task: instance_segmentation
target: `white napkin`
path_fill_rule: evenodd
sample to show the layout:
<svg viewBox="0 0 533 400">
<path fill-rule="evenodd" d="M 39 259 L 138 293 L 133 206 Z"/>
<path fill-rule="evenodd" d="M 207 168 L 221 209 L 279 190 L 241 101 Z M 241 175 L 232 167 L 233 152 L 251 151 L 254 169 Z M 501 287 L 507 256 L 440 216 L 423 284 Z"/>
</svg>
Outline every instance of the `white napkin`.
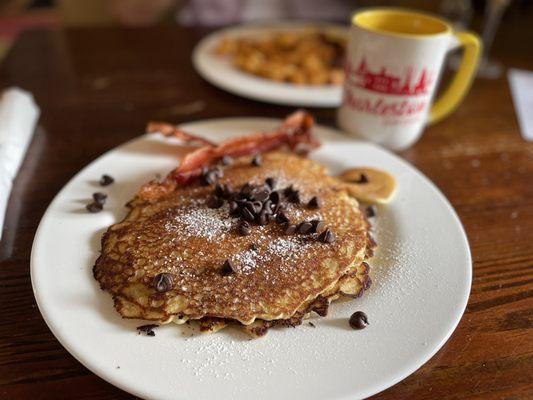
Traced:
<svg viewBox="0 0 533 400">
<path fill-rule="evenodd" d="M 514 104 L 522 136 L 527 140 L 533 141 L 533 72 L 531 71 L 516 69 L 508 69 L 508 78 L 510 85 Z"/>
<path fill-rule="evenodd" d="M 12 187 L 13 180 L 16 176 L 34 132 L 35 127 L 40 111 L 33 98 L 32 94 L 18 88 L 9 88 L 0 94 L 0 240 L 2 236 L 3 225 L 7 204 Z"/>
</svg>

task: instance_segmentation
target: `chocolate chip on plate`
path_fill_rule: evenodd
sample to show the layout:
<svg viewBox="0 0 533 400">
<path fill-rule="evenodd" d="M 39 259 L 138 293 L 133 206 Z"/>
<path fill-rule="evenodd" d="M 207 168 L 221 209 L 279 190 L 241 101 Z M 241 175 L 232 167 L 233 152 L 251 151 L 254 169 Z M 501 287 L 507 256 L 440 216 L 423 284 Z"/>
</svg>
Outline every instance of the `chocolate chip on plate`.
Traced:
<svg viewBox="0 0 533 400">
<path fill-rule="evenodd" d="M 173 275 L 169 273 L 159 273 L 153 278 L 152 285 L 156 291 L 161 293 L 169 291 L 172 288 L 173 284 Z"/>
<path fill-rule="evenodd" d="M 91 213 L 96 213 L 102 211 L 103 207 L 103 204 L 101 203 L 93 202 L 86 205 L 86 209 Z"/>
<path fill-rule="evenodd" d="M 221 268 L 220 272 L 223 276 L 227 276 L 232 274 L 235 272 L 235 268 L 232 262 L 228 259 L 226 259 Z"/>
<path fill-rule="evenodd" d="M 349 325 L 354 329 L 358 330 L 366 328 L 369 324 L 367 315 L 363 312 L 362 311 L 358 311 L 354 313 L 350 317 L 349 321 Z"/>
<path fill-rule="evenodd" d="M 102 186 L 107 186 L 113 183 L 114 182 L 114 178 L 106 174 L 102 175 L 99 181 L 99 184 Z"/>
<path fill-rule="evenodd" d="M 139 334 L 143 333 L 147 336 L 151 336 L 151 337 L 155 336 L 155 333 L 153 329 L 158 327 L 160 325 L 152 324 L 146 324 L 148 325 L 143 325 L 136 328 L 137 329 Z"/>
<path fill-rule="evenodd" d="M 320 209 L 322 206 L 322 202 L 317 196 L 313 196 L 308 203 L 308 207 L 314 209 Z"/>
<path fill-rule="evenodd" d="M 107 198 L 107 196 L 105 193 L 99 192 L 95 192 L 92 196 L 95 202 L 99 204 L 104 204 Z"/>
<path fill-rule="evenodd" d="M 375 205 L 371 205 L 371 206 L 366 207 L 365 211 L 365 215 L 369 218 L 375 217 L 377 213 L 377 209 Z"/>
</svg>

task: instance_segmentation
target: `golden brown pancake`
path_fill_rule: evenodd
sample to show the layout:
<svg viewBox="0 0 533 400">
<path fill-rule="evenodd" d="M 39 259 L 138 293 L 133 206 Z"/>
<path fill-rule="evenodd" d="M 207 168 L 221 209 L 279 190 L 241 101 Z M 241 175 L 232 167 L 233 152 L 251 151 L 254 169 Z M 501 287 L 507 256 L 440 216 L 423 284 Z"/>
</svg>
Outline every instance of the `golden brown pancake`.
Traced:
<svg viewBox="0 0 533 400">
<path fill-rule="evenodd" d="M 218 181 L 237 190 L 247 183 L 260 186 L 269 177 L 276 177 L 278 190 L 291 185 L 299 191 L 301 204 L 286 203 L 286 214 L 292 225 L 320 218 L 334 235 L 335 240 L 328 244 L 319 238 L 320 234 L 285 233 L 285 225 L 274 221 L 264 226 L 253 224 L 249 236 L 240 235 L 237 228 L 239 219 L 231 216 L 227 201 L 219 208 L 209 208 L 208 203 L 213 194 L 214 186 L 199 182 L 178 188 L 163 198 L 151 203 L 136 198 L 130 204 L 130 213 L 123 221 L 110 227 L 102 239 L 102 252 L 94 267 L 94 275 L 102 287 L 113 296 L 116 308 L 123 317 L 144 319 L 163 323 L 196 320 L 218 327 L 232 320 L 248 326 L 253 323 L 273 326 L 275 321 L 300 320 L 312 311 L 316 311 L 344 292 L 351 295 L 358 295 L 368 282 L 368 269 L 361 264 L 371 253 L 373 246 L 368 234 L 369 226 L 357 203 L 335 179 L 328 176 L 324 167 L 313 161 L 290 153 L 272 152 L 263 155 L 261 167 L 252 165 L 250 157 L 241 157 L 224 169 L 224 176 Z M 164 273 L 172 276 L 172 284 L 168 291 L 158 292 L 154 287 L 154 277 Z M 320 208 L 312 208 L 306 204 L 314 195 L 320 199 Z M 223 264 L 230 259 L 234 269 L 230 274 L 223 274 Z"/>
</svg>

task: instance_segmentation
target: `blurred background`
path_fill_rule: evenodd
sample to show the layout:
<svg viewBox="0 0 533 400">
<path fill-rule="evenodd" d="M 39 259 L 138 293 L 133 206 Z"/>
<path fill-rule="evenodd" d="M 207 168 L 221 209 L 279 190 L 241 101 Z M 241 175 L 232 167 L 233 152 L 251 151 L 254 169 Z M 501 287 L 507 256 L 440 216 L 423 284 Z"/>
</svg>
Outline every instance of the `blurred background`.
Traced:
<svg viewBox="0 0 533 400">
<path fill-rule="evenodd" d="M 429 1 L 415 0 L 391 1 L 348 0 L 143 0 L 1 0 L 0 5 L 0 61 L 18 35 L 25 30 L 34 28 L 59 29 L 66 27 L 123 26 L 132 27 L 144 27 L 159 24 L 177 24 L 191 26 L 217 27 L 251 21 L 289 19 L 322 20 L 346 23 L 351 12 L 360 7 L 377 6 L 396 6 L 418 8 L 439 14 L 449 19 L 460 28 L 468 28 L 481 33 L 486 47 L 480 75 L 488 77 L 499 77 L 502 73 L 502 66 L 495 60 L 489 60 L 492 43 L 496 40 L 500 24 L 512 24 L 518 20 L 524 20 L 532 11 L 532 0 L 451 0 Z"/>
</svg>

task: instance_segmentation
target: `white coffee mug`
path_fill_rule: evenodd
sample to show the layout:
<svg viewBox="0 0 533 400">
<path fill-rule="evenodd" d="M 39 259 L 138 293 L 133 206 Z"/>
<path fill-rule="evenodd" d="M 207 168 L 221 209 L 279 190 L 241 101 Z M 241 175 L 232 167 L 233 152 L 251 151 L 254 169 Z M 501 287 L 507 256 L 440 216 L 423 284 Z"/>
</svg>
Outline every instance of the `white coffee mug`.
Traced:
<svg viewBox="0 0 533 400">
<path fill-rule="evenodd" d="M 378 143 L 393 150 L 399 150 L 409 147 L 419 138 L 426 124 L 441 120 L 455 110 L 468 91 L 476 72 L 480 51 L 480 41 L 476 35 L 464 32 L 455 33 L 449 24 L 440 18 L 414 11 L 377 8 L 356 13 L 353 17 L 347 52 L 343 101 L 338 113 L 338 123 L 341 129 L 354 136 Z M 460 67 L 449 86 L 440 97 L 431 105 L 436 85 L 447 52 L 460 46 L 465 47 Z"/>
</svg>

